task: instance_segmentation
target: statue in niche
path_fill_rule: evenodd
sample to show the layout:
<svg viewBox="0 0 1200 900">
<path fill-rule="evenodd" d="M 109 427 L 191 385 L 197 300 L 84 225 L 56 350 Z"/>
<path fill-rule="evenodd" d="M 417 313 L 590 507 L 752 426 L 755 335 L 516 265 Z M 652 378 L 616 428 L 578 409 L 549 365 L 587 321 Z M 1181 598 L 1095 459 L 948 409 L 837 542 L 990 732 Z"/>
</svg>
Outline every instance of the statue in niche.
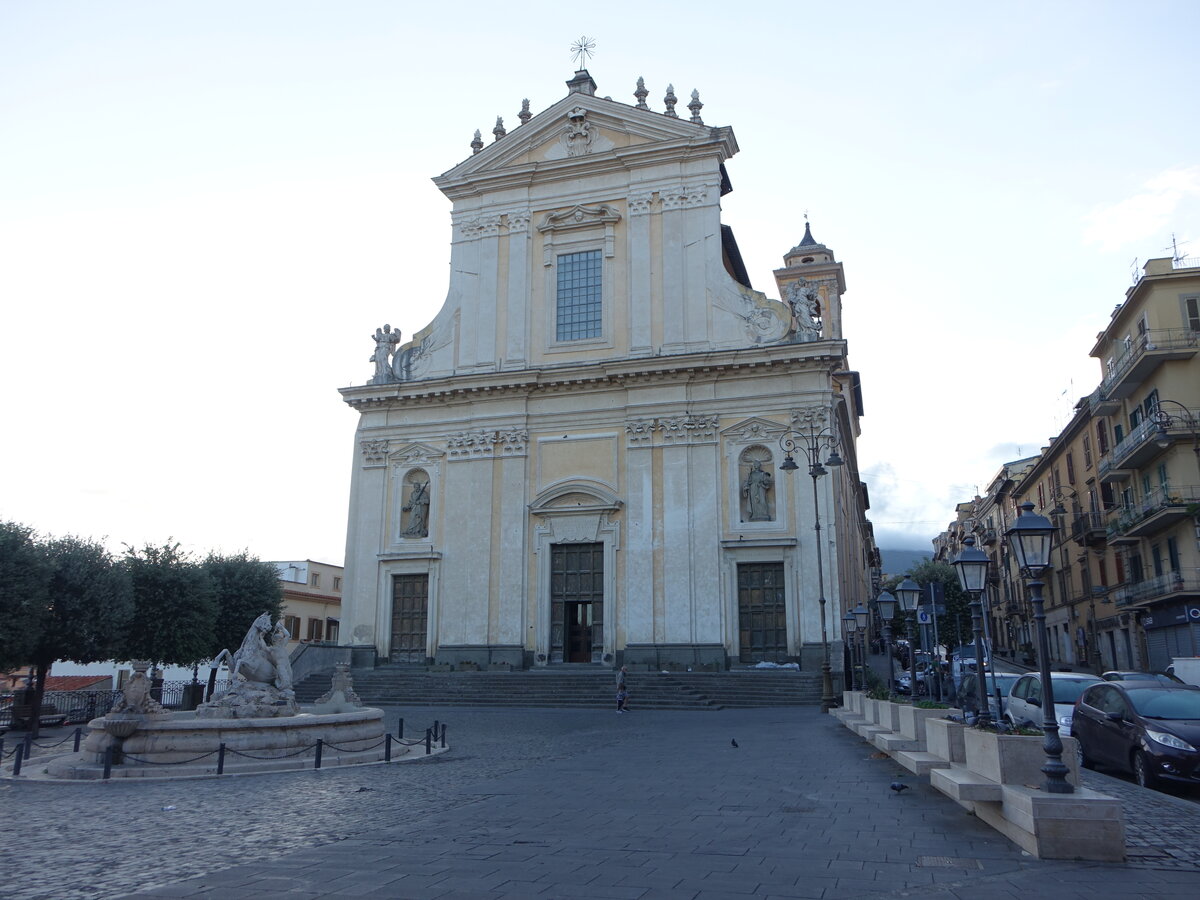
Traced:
<svg viewBox="0 0 1200 900">
<path fill-rule="evenodd" d="M 428 536 L 429 482 L 414 482 L 411 486 L 408 502 L 402 507 L 402 511 L 409 513 L 408 523 L 401 533 L 405 537 L 424 537 Z"/>
<path fill-rule="evenodd" d="M 773 517 L 770 502 L 770 493 L 773 488 L 773 476 L 764 470 L 760 460 L 753 460 L 741 487 L 741 495 L 746 502 L 743 511 L 743 521 L 771 521 Z"/>
<path fill-rule="evenodd" d="M 377 328 L 374 337 L 376 345 L 374 352 L 369 359 L 375 366 L 375 375 L 370 379 L 369 384 L 385 384 L 394 381 L 391 356 L 401 341 L 401 333 L 399 329 L 394 331 L 390 328 L 390 324 L 385 324 L 382 329 Z"/>
<path fill-rule="evenodd" d="M 789 283 L 786 288 L 786 301 L 791 309 L 796 324 L 793 342 L 806 342 L 820 339 L 821 333 L 819 292 L 816 286 L 802 278 L 797 281 Z"/>
</svg>

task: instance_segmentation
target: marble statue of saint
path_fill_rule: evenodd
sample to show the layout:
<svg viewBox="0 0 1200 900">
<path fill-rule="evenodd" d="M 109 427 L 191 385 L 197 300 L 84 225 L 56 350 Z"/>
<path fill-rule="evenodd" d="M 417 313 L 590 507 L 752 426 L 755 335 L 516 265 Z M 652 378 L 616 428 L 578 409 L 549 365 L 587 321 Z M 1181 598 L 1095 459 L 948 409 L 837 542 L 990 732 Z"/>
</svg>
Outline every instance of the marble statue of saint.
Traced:
<svg viewBox="0 0 1200 900">
<path fill-rule="evenodd" d="M 412 485 L 412 490 L 407 504 L 402 507 L 403 511 L 410 512 L 409 524 L 401 533 L 407 537 L 426 537 L 428 532 L 429 482 L 419 482 Z"/>
<path fill-rule="evenodd" d="M 794 339 L 800 343 L 819 339 L 821 331 L 819 320 L 819 294 L 817 288 L 804 279 L 786 285 L 786 299 L 792 311 L 796 326 Z"/>
<path fill-rule="evenodd" d="M 773 486 L 773 478 L 770 473 L 763 471 L 761 462 L 756 460 L 752 464 L 744 482 L 741 487 L 741 496 L 747 500 L 748 521 L 771 521 L 771 515 L 768 495 Z"/>
<path fill-rule="evenodd" d="M 374 337 L 376 345 L 374 352 L 369 359 L 375 366 L 375 373 L 369 383 L 374 384 L 381 384 L 390 383 L 393 379 L 392 367 L 390 358 L 401 339 L 401 333 L 399 329 L 394 331 L 390 328 L 390 324 L 385 324 L 382 329 L 377 328 Z"/>
</svg>

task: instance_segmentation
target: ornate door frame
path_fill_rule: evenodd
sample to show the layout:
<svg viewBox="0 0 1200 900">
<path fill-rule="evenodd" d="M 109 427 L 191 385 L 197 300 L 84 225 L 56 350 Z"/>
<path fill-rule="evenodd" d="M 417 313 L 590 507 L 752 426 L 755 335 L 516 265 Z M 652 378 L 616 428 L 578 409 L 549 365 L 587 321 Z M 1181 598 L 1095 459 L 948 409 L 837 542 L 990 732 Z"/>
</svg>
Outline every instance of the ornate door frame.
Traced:
<svg viewBox="0 0 1200 900">
<path fill-rule="evenodd" d="M 532 625 L 535 666 L 544 666 L 549 663 L 551 650 L 551 545 L 567 543 L 601 543 L 603 547 L 603 601 L 604 605 L 602 661 L 611 663 L 615 649 L 615 637 L 618 612 L 616 598 L 616 553 L 619 549 L 620 523 L 610 519 L 624 504 L 605 486 L 590 480 L 572 479 L 552 486 L 542 491 L 529 507 L 531 514 L 542 521 L 534 526 L 534 550 L 537 561 L 536 592 L 536 609 Z"/>
</svg>

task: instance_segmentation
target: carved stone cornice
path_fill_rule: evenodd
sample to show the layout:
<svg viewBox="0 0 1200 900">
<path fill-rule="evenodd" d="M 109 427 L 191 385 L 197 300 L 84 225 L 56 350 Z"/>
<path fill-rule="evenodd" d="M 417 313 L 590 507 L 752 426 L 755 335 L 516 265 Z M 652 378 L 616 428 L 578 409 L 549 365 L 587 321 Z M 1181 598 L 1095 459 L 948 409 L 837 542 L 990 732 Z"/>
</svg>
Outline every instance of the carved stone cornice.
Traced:
<svg viewBox="0 0 1200 900">
<path fill-rule="evenodd" d="M 660 193 L 663 209 L 668 210 L 698 207 L 706 204 L 711 186 L 703 184 L 691 184 L 678 186 L 664 190 Z"/>
<path fill-rule="evenodd" d="M 459 221 L 458 226 L 460 235 L 465 239 L 478 239 L 476 238 L 498 236 L 502 222 L 499 214 L 477 216 Z"/>
<path fill-rule="evenodd" d="M 385 465 L 387 459 L 388 443 L 387 439 L 365 439 L 360 442 L 361 451 L 364 459 L 364 467 L 376 467 Z"/>
<path fill-rule="evenodd" d="M 829 425 L 829 409 L 825 406 L 811 406 L 791 410 L 790 416 L 792 429 L 806 431 L 810 430 L 819 431 Z"/>
<path fill-rule="evenodd" d="M 504 214 L 506 219 L 508 230 L 510 234 L 523 233 L 528 232 L 532 216 L 531 211 L 527 208 L 524 209 L 510 210 Z"/>
<path fill-rule="evenodd" d="M 567 364 L 543 368 L 458 375 L 381 385 L 363 385 L 338 389 L 346 403 L 359 410 L 438 404 L 487 396 L 532 396 L 576 391 L 582 388 L 619 388 L 626 385 L 684 383 L 736 375 L 743 378 L 754 369 L 769 377 L 781 371 L 791 374 L 810 373 L 824 383 L 830 372 L 846 368 L 846 341 L 825 340 L 811 343 L 783 344 L 667 356 L 652 356 Z"/>
<path fill-rule="evenodd" d="M 659 438 L 658 444 L 664 446 L 710 443 L 717 441 L 717 430 L 719 426 L 719 415 L 697 415 L 686 414 L 679 416 L 628 419 L 626 425 L 627 447 L 646 447 L 654 445 L 656 432 Z"/>
<path fill-rule="evenodd" d="M 508 457 L 524 456 L 527 452 L 528 442 L 528 431 L 521 429 L 509 429 L 505 430 L 480 430 L 460 432 L 449 435 L 447 441 L 449 461 L 461 461 L 473 459 L 494 458 L 498 455 Z"/>
<path fill-rule="evenodd" d="M 642 191 L 631 193 L 627 199 L 627 209 L 630 216 L 641 216 L 651 213 L 654 201 L 654 191 Z"/>
</svg>

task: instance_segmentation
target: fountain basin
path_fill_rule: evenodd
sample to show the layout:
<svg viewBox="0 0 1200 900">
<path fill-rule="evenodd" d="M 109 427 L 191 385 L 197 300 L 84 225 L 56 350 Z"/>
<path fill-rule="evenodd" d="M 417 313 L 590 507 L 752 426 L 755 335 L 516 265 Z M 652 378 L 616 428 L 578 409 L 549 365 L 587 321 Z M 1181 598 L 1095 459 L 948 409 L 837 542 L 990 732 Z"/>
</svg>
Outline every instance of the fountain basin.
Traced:
<svg viewBox="0 0 1200 900">
<path fill-rule="evenodd" d="M 120 750 L 122 764 L 112 766 L 111 777 L 177 778 L 217 775 L 219 745 L 225 744 L 224 774 L 260 773 L 314 768 L 315 742 L 322 740 L 322 767 L 376 762 L 385 759 L 383 711 L 366 707 L 349 712 L 326 714 L 302 713 L 291 717 L 246 719 L 199 719 L 189 712 L 145 718 L 131 735 L 122 739 L 111 734 L 104 716 L 90 722 L 81 752 L 51 759 L 46 772 L 53 778 L 94 779 L 103 777 L 105 751 L 110 746 Z M 393 741 L 392 758 L 402 755 L 409 749 Z"/>
</svg>

